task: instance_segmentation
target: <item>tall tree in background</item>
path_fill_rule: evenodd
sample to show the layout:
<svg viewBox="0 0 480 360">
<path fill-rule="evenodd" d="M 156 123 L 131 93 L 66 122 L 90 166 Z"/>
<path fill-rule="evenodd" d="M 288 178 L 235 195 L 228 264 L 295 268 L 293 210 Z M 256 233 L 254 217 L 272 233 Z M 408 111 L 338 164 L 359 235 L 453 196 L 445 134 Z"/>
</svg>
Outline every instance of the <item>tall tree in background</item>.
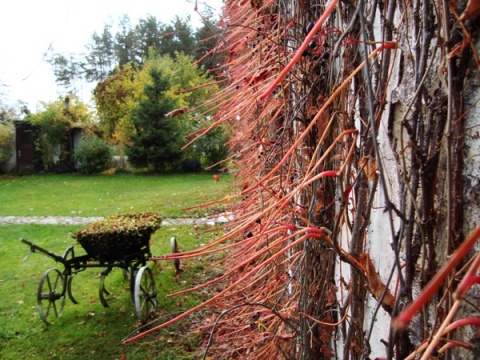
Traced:
<svg viewBox="0 0 480 360">
<path fill-rule="evenodd" d="M 52 66 L 53 64 L 53 69 L 57 84 L 65 88 L 69 94 L 74 94 L 78 91 L 77 86 L 84 77 L 83 63 L 81 59 L 78 55 L 72 53 L 66 56 L 62 54 L 54 54 L 51 58 L 47 60 Z"/>
<path fill-rule="evenodd" d="M 164 32 L 165 36 L 163 37 L 162 46 L 158 49 L 155 50 L 161 54 L 167 54 L 173 57 L 178 53 L 192 54 L 195 48 L 195 37 L 192 28 L 188 24 L 191 18 L 187 17 L 185 21 L 177 16 L 171 24 L 164 27 Z"/>
<path fill-rule="evenodd" d="M 57 83 L 71 93 L 76 91 L 76 84 L 83 79 L 89 82 L 97 82 L 106 79 L 117 66 L 121 68 L 130 63 L 136 68 L 141 68 L 151 50 L 160 55 L 168 54 L 173 57 L 178 53 L 193 54 L 197 60 L 216 44 L 212 36 L 215 32 L 215 22 L 212 18 L 207 16 L 203 27 L 195 31 L 189 26 L 190 18 L 183 19 L 177 16 L 170 24 L 163 24 L 154 16 L 149 15 L 133 26 L 128 15 L 123 15 L 119 21 L 117 32 L 112 31 L 113 25 L 105 24 L 102 34 L 93 33 L 90 41 L 86 46 L 87 52 L 83 54 L 72 54 L 68 56 L 61 54 L 54 54 L 49 58 L 48 62 L 53 65 Z M 205 62 L 204 65 L 208 68 L 214 67 L 214 63 Z M 204 42 L 205 37 L 209 39 Z"/>
<path fill-rule="evenodd" d="M 133 27 L 128 16 L 124 15 L 120 20 L 117 33 L 112 32 L 113 25 L 105 25 L 101 35 L 94 33 L 87 47 L 88 51 L 81 62 L 77 57 L 70 62 L 64 55 L 56 55 L 50 60 L 56 67 L 57 80 L 60 85 L 74 89 L 76 79 L 83 76 L 87 81 L 98 82 L 93 93 L 99 118 L 99 124 L 108 140 L 113 143 L 119 145 L 118 150 L 122 154 L 122 145 L 129 146 L 132 162 L 140 166 L 156 164 L 150 159 L 144 160 L 147 152 L 141 153 L 140 149 L 150 136 L 150 132 L 146 133 L 145 128 L 155 129 L 158 119 L 147 126 L 139 126 L 139 123 L 147 124 L 147 107 L 150 111 L 154 105 L 141 97 L 151 98 L 145 84 L 152 84 L 151 75 L 152 68 L 161 69 L 163 78 L 168 78 L 169 88 L 164 89 L 170 99 L 174 99 L 175 107 L 196 108 L 195 112 L 169 121 L 173 124 L 178 123 L 178 135 L 171 144 L 175 148 L 178 138 L 181 143 L 184 136 L 199 129 L 209 116 L 198 116 L 205 111 L 198 106 L 203 103 L 219 88 L 215 86 L 202 87 L 204 84 L 212 81 L 207 72 L 191 64 L 206 54 L 208 50 L 216 46 L 214 35 L 217 31 L 212 17 L 206 17 L 203 27 L 194 32 L 189 23 L 189 17 L 185 20 L 178 17 L 168 25 L 160 23 L 153 15 L 141 20 Z M 204 167 L 212 165 L 225 156 L 224 135 L 223 129 L 216 129 L 182 153 L 184 158 L 195 159 Z M 210 57 L 205 61 L 201 62 L 208 70 L 219 67 L 217 59 Z M 160 170 L 157 165 L 152 165 L 156 171 Z M 206 41 L 199 41 L 204 37 L 208 37 Z M 166 112 L 161 112 L 159 116 L 164 116 Z M 178 155 L 174 160 L 182 160 Z M 199 87 L 195 92 L 189 90 Z M 171 133 L 167 138 L 172 139 Z M 146 93 L 142 95 L 144 88 Z"/>
<path fill-rule="evenodd" d="M 138 58 L 142 59 L 146 57 L 151 49 L 153 49 L 158 52 L 159 52 L 162 47 L 162 43 L 165 36 L 165 32 L 164 29 L 165 25 L 158 21 L 156 17 L 151 15 L 147 15 L 146 19 L 140 19 L 138 23 L 135 27 L 136 38 L 137 42 L 136 46 L 137 56 Z"/>
<path fill-rule="evenodd" d="M 223 64 L 225 60 L 225 54 L 211 50 L 217 47 L 220 38 L 218 35 L 224 30 L 218 25 L 216 20 L 210 12 L 203 15 L 203 24 L 195 33 L 195 41 L 196 47 L 193 54 L 197 60 L 201 60 L 200 64 L 210 71 L 213 76 L 219 71 L 220 64 Z"/>
<path fill-rule="evenodd" d="M 166 114 L 176 108 L 177 103 L 176 99 L 168 96 L 167 92 L 170 88 L 171 84 L 168 78 L 159 67 L 152 67 L 149 72 L 151 83 L 144 87 L 144 96 L 132 113 L 132 122 L 135 128 L 135 132 L 131 137 L 131 145 L 126 147 L 126 153 L 131 164 L 136 167 L 146 167 L 150 168 L 155 172 L 159 172 L 171 169 L 172 165 L 180 158 L 182 142 L 180 127 L 176 119 L 167 119 Z"/>
<path fill-rule="evenodd" d="M 123 15 L 123 16 L 120 20 L 120 31 L 115 34 L 115 42 L 114 46 L 115 52 L 117 58 L 118 66 L 122 67 L 123 66 L 130 62 L 136 63 L 139 59 L 138 56 L 138 52 L 136 48 L 136 44 L 137 36 L 131 26 L 129 17 L 127 15 Z"/>
<path fill-rule="evenodd" d="M 100 81 L 106 78 L 113 70 L 116 64 L 115 49 L 115 41 L 111 31 L 111 25 L 105 24 L 103 31 L 100 35 L 95 32 L 92 35 L 90 43 L 86 47 L 88 52 L 85 58 L 86 61 L 83 66 L 85 71 L 85 79 L 90 82 Z"/>
</svg>

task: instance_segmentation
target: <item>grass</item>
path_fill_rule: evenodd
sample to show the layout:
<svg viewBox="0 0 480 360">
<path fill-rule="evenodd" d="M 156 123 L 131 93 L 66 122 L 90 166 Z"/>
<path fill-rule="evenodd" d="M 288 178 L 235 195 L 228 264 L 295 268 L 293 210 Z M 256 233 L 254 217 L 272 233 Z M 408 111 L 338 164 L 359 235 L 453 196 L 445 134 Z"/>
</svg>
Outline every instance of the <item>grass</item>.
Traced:
<svg viewBox="0 0 480 360">
<path fill-rule="evenodd" d="M 62 268 L 51 259 L 36 253 L 23 262 L 29 248 L 18 240 L 23 237 L 52 252 L 62 255 L 67 247 L 76 243 L 71 234 L 82 227 L 70 225 L 11 225 L 0 225 L 0 323 L 0 359 L 122 359 L 197 359 L 201 353 L 201 344 L 203 340 L 189 331 L 201 326 L 201 320 L 191 316 L 188 321 L 175 325 L 133 344 L 122 346 L 121 341 L 139 327 L 129 289 L 129 284 L 119 269 L 114 269 L 106 280 L 106 286 L 112 295 L 108 297 L 109 308 L 103 308 L 98 297 L 98 269 L 89 269 L 74 276 L 72 291 L 79 304 L 75 305 L 67 298 L 62 316 L 49 326 L 44 325 L 37 312 L 36 292 L 43 272 L 52 267 Z M 209 174 L 196 175 L 172 175 L 154 176 L 120 175 L 86 177 L 71 175 L 49 175 L 18 177 L 0 177 L 0 216 L 41 216 L 52 215 L 103 216 L 134 211 L 158 211 L 165 217 L 203 216 L 205 211 L 182 212 L 182 208 L 224 197 L 231 189 L 229 175 L 222 175 L 220 183 L 215 183 Z M 177 278 L 172 262 L 148 262 L 156 279 L 159 303 L 157 310 L 157 322 L 162 322 L 204 300 L 209 294 L 204 291 L 174 298 L 166 298 L 166 294 L 194 286 L 218 274 L 218 270 L 208 266 L 219 258 L 214 257 L 182 261 L 183 273 Z M 210 228 L 181 225 L 160 228 L 151 238 L 152 255 L 163 255 L 170 251 L 169 238 L 176 235 L 181 250 L 190 250 L 220 234 Z M 82 255 L 83 249 L 76 244 L 75 255 Z"/>
<path fill-rule="evenodd" d="M 121 359 L 123 354 L 128 360 L 143 359 L 197 359 L 202 340 L 187 332 L 195 319 L 191 317 L 190 322 L 173 326 L 142 341 L 124 346 L 120 342 L 138 327 L 138 323 L 134 314 L 134 306 L 130 297 L 128 280 L 124 279 L 120 269 L 114 269 L 106 280 L 107 288 L 112 294 L 108 299 L 110 307 L 104 309 L 98 298 L 98 270 L 89 269 L 75 276 L 72 289 L 79 304 L 75 305 L 67 299 L 63 313 L 53 325 L 45 326 L 41 320 L 36 309 L 36 293 L 39 280 L 43 272 L 52 267 L 62 268 L 52 260 L 35 252 L 26 262 L 22 262 L 29 249 L 18 240 L 23 237 L 51 251 L 61 255 L 68 246 L 76 244 L 71 235 L 80 226 L 48 225 L 0 225 L 0 256 L 2 263 L 0 270 L 0 291 L 2 298 L 0 305 L 0 360 L 19 359 Z M 219 275 L 215 270 L 206 268 L 214 259 L 189 260 L 182 262 L 183 273 L 176 279 L 172 262 L 148 262 L 156 278 L 159 303 L 157 317 L 163 322 L 173 314 L 187 309 L 205 298 L 205 293 L 168 298 L 166 294 L 192 286 L 208 277 Z M 193 249 L 217 234 L 208 228 L 196 229 L 184 225 L 175 227 L 163 227 L 152 236 L 151 247 L 153 255 L 161 255 L 169 252 L 169 237 L 176 235 L 180 246 L 184 250 Z M 83 250 L 77 245 L 75 251 L 78 256 Z"/>
<path fill-rule="evenodd" d="M 215 200 L 222 199 L 231 189 L 230 175 L 221 174 L 221 182 L 214 182 L 211 174 L 153 175 L 116 174 L 114 175 L 84 176 L 74 175 L 36 175 L 20 177 L 0 177 L 0 216 L 105 216 L 134 211 L 158 211 L 165 217 L 171 218 L 201 216 L 205 215 L 205 210 L 199 209 L 185 211 L 181 209 Z M 222 210 L 220 206 L 213 210 Z"/>
</svg>

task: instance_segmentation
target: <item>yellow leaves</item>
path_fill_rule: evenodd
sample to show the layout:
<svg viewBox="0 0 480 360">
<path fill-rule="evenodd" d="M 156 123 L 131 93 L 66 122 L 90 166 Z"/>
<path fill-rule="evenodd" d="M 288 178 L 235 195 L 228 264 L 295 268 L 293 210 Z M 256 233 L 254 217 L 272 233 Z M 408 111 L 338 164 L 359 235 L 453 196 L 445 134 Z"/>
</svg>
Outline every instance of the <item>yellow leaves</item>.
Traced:
<svg viewBox="0 0 480 360">
<path fill-rule="evenodd" d="M 103 175 L 112 175 L 116 173 L 116 169 L 115 168 L 112 168 L 108 169 L 102 172 Z"/>
<path fill-rule="evenodd" d="M 370 156 L 365 156 L 360 160 L 359 164 L 360 166 L 363 170 L 369 181 L 370 180 L 374 180 L 376 176 L 377 168 L 376 162 L 374 158 Z"/>
</svg>

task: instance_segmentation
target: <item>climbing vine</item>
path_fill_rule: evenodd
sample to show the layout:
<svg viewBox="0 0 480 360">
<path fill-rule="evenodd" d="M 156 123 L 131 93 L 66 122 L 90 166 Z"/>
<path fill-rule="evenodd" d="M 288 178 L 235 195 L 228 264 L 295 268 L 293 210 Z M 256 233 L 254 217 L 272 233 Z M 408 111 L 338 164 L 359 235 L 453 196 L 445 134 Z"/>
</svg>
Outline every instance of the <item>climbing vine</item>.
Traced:
<svg viewBox="0 0 480 360">
<path fill-rule="evenodd" d="M 474 341 L 455 337 L 451 330 L 479 322 L 471 319 L 452 325 L 453 315 L 476 311 L 478 307 L 462 300 L 467 290 L 477 281 L 478 257 L 470 261 L 472 248 L 480 234 L 474 223 L 465 220 L 462 206 L 466 126 L 472 108 L 466 108 L 462 91 L 468 83 L 468 72 L 478 72 L 479 64 L 474 44 L 475 27 L 466 21 L 471 7 L 458 9 L 446 1 L 398 1 L 244 0 L 224 2 L 223 32 L 218 35 L 218 45 L 210 55 L 221 54 L 228 59 L 216 71 L 222 90 L 207 103 L 215 113 L 203 130 L 190 135 L 193 141 L 223 123 L 231 132 L 229 167 L 240 190 L 231 209 L 236 218 L 226 226 L 225 235 L 197 250 L 180 254 L 177 259 L 224 251 L 228 254 L 217 265 L 226 267 L 222 277 L 185 291 L 195 291 L 220 283 L 222 289 L 204 303 L 125 342 L 131 342 L 205 308 L 218 314 L 217 319 L 201 328 L 206 334 L 204 358 L 227 359 L 321 359 L 414 358 L 418 352 L 425 357 L 459 348 L 475 349 Z M 454 293 L 461 278 L 462 292 Z"/>
</svg>

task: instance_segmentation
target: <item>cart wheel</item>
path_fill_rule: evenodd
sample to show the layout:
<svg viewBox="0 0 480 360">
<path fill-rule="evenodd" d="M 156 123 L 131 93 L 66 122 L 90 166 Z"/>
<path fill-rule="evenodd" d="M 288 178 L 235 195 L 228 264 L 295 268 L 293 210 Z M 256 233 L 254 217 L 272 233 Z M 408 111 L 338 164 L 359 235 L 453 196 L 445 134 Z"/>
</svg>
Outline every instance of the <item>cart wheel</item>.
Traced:
<svg viewBox="0 0 480 360">
<path fill-rule="evenodd" d="M 53 268 L 46 271 L 42 276 L 39 285 L 37 295 L 38 310 L 41 318 L 46 324 L 51 324 L 54 320 L 62 314 L 65 302 L 65 286 L 64 277 L 58 269 Z"/>
<path fill-rule="evenodd" d="M 128 277 L 130 285 L 130 293 L 132 301 L 133 302 L 135 303 L 135 288 L 136 276 L 138 273 L 138 268 L 134 266 L 132 266 L 128 268 L 129 275 L 128 276 Z"/>
<path fill-rule="evenodd" d="M 157 295 L 156 289 L 155 282 L 151 269 L 146 266 L 144 266 L 139 269 L 135 278 L 134 299 L 135 307 L 138 319 L 143 323 L 148 322 L 150 315 L 154 314 L 155 312 L 157 301 L 156 297 Z"/>
<path fill-rule="evenodd" d="M 74 304 L 78 304 L 78 301 L 74 298 L 72 290 L 72 284 L 74 275 L 72 275 L 68 277 L 67 284 L 67 292 L 70 299 Z"/>
<path fill-rule="evenodd" d="M 67 292 L 68 296 L 70 299 L 74 304 L 78 304 L 78 301 L 74 298 L 72 290 L 72 284 L 73 278 L 75 274 L 72 274 L 70 267 L 68 267 L 68 274 L 70 274 L 71 275 L 67 277 Z M 74 248 L 75 247 L 71 246 L 66 249 L 66 250 L 63 256 L 63 258 L 66 262 L 70 262 L 75 258 L 74 249 Z"/>
<path fill-rule="evenodd" d="M 112 268 L 108 267 L 106 267 L 101 271 L 100 275 L 99 288 L 99 298 L 101 302 L 104 307 L 109 307 L 109 306 L 105 298 L 105 295 L 110 295 L 110 293 L 106 290 L 105 285 L 105 280 L 109 273 L 111 272 Z"/>
</svg>

